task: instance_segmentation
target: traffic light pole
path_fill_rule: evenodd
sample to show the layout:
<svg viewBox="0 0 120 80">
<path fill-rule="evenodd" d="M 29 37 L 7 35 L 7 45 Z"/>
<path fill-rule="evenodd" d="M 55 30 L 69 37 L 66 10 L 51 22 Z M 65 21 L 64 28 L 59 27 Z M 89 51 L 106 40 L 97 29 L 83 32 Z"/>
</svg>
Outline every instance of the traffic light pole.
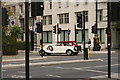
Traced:
<svg viewBox="0 0 120 80">
<path fill-rule="evenodd" d="M 97 0 L 96 1 L 96 29 L 95 34 L 97 34 L 98 22 L 97 23 L 98 19 L 97 11 L 98 7 L 98 3 Z"/>
<path fill-rule="evenodd" d="M 108 53 L 108 78 L 111 78 L 111 27 L 110 29 L 111 24 L 110 26 L 111 21 L 111 17 L 110 13 L 111 15 L 110 4 L 109 0 L 108 0 L 107 4 L 107 8 L 108 20 L 107 19 L 108 23 L 107 21 L 108 25 L 108 30 L 109 30 L 107 35 L 107 39 Z"/>
<path fill-rule="evenodd" d="M 29 3 L 28 2 L 30 1 L 26 0 L 25 5 L 25 25 L 26 29 L 25 34 L 25 41 L 26 45 L 24 46 L 26 46 L 25 53 L 25 65 L 26 69 L 25 67 L 26 71 L 26 80 L 29 80 Z"/>
<path fill-rule="evenodd" d="M 57 24 L 56 29 L 57 37 L 57 41 L 59 41 L 59 33 L 58 32 L 59 24 Z"/>
<path fill-rule="evenodd" d="M 43 20 L 41 20 L 41 27 L 42 25 L 41 30 L 41 34 L 40 45 L 42 51 L 43 49 Z M 42 15 L 41 17 L 43 17 Z"/>
<path fill-rule="evenodd" d="M 2 15 L 0 15 L 0 80 L 2 80 Z M 2 14 L 2 11 L 1 0 L 0 1 L 0 14 Z"/>
<path fill-rule="evenodd" d="M 86 55 L 85 51 L 86 53 L 85 48 L 85 11 L 83 11 L 83 40 L 84 46 L 83 44 L 84 50 L 84 60 L 86 60 Z"/>
</svg>

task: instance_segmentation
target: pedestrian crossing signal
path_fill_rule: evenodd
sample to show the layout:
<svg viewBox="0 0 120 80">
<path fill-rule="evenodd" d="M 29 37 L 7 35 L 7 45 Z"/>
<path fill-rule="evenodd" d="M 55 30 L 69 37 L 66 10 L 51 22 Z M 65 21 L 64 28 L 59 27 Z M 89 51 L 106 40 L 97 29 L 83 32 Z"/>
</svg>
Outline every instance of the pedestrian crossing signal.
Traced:
<svg viewBox="0 0 120 80">
<path fill-rule="evenodd" d="M 53 33 L 57 34 L 56 33 L 56 26 L 57 25 L 53 26 Z"/>
</svg>

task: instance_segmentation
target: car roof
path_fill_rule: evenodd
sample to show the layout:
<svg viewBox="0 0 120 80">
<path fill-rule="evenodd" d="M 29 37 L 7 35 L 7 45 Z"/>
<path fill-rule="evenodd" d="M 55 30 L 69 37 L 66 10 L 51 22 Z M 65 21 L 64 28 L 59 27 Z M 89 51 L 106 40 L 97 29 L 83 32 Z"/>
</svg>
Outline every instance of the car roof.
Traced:
<svg viewBox="0 0 120 80">
<path fill-rule="evenodd" d="M 57 43 L 72 43 L 77 41 L 57 41 Z"/>
</svg>

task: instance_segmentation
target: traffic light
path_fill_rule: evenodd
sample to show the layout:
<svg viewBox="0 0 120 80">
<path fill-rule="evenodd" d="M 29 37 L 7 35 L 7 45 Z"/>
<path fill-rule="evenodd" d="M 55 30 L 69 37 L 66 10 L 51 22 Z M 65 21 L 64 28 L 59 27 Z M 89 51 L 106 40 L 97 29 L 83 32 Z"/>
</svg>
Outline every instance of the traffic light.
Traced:
<svg viewBox="0 0 120 80">
<path fill-rule="evenodd" d="M 111 46 L 111 31 L 109 27 L 106 28 L 107 40 L 107 45 L 110 46 Z"/>
<path fill-rule="evenodd" d="M 37 22 L 39 23 L 36 23 L 37 28 L 37 32 L 40 33 L 42 33 L 42 26 L 41 22 Z"/>
<path fill-rule="evenodd" d="M 95 33 L 96 35 L 96 25 L 93 25 L 92 28 L 92 33 Z"/>
<path fill-rule="evenodd" d="M 120 2 L 112 2 L 109 4 L 111 4 L 110 8 L 112 9 L 110 9 L 111 11 L 110 10 L 111 14 L 110 12 L 111 17 L 111 21 L 116 21 L 120 20 Z"/>
<path fill-rule="evenodd" d="M 111 34 L 107 34 L 107 45 L 110 46 L 111 46 Z"/>
<path fill-rule="evenodd" d="M 34 31 L 31 31 L 31 49 L 33 52 L 34 48 Z"/>
<path fill-rule="evenodd" d="M 43 45 L 43 41 L 44 40 L 40 39 L 40 46 L 42 49 Z"/>
<path fill-rule="evenodd" d="M 81 23 L 77 23 L 77 27 L 80 28 L 82 28 L 82 24 Z"/>
<path fill-rule="evenodd" d="M 82 14 L 78 14 L 77 17 L 77 26 L 78 28 L 82 28 Z"/>
<path fill-rule="evenodd" d="M 9 21 L 7 13 L 8 13 L 8 12 L 6 8 L 2 8 L 2 26 L 4 26 L 8 25 L 9 22 L 7 21 Z"/>
<path fill-rule="evenodd" d="M 57 28 L 58 30 L 58 34 L 62 33 L 61 32 L 61 28 Z"/>
<path fill-rule="evenodd" d="M 106 30 L 106 34 L 109 34 L 110 32 L 110 28 L 107 27 Z"/>
<path fill-rule="evenodd" d="M 75 33 L 78 34 L 78 30 L 76 28 Z"/>
<path fill-rule="evenodd" d="M 42 16 L 43 15 L 44 5 L 43 6 L 44 2 L 42 1 L 40 2 L 31 2 L 31 16 L 35 17 L 36 16 Z"/>
<path fill-rule="evenodd" d="M 56 33 L 56 26 L 57 25 L 53 26 L 53 33 L 57 34 Z"/>
</svg>

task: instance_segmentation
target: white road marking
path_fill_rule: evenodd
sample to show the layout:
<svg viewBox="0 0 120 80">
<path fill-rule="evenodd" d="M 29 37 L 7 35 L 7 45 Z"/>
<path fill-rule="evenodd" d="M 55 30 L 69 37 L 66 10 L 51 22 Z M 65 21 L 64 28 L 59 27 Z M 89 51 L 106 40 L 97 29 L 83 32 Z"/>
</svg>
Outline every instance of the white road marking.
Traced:
<svg viewBox="0 0 120 80">
<path fill-rule="evenodd" d="M 25 71 L 18 71 L 18 73 L 25 73 Z"/>
<path fill-rule="evenodd" d="M 85 69 L 94 68 L 107 67 L 109 65 L 102 65 L 104 66 L 100 66 L 88 67 L 84 67 L 78 68 L 80 67 L 72 68 L 74 67 L 69 68 L 65 67 L 56 67 L 54 68 L 63 69 L 74 69 L 78 70 Z M 120 64 L 113 64 L 110 66 L 116 66 L 120 65 Z"/>
<path fill-rule="evenodd" d="M 94 68 L 107 67 L 109 65 L 102 65 L 104 66 L 100 66 L 88 67 L 84 67 L 78 68 L 70 67 L 72 68 L 68 67 L 70 68 L 66 67 L 56 67 L 54 68 L 63 69 L 67 69 L 78 70 L 87 71 L 94 72 L 107 74 L 109 72 L 105 71 L 102 71 L 90 69 L 90 68 Z M 118 66 L 120 64 L 113 64 L 110 66 Z"/>
<path fill-rule="evenodd" d="M 10 77 L 15 78 L 25 78 L 25 76 L 21 76 L 13 75 Z"/>
<path fill-rule="evenodd" d="M 105 71 L 102 71 L 90 69 L 88 68 L 96 68 L 103 67 L 107 67 L 109 65 L 105 65 L 101 66 L 89 67 L 77 68 L 75 68 L 71 67 L 73 68 L 61 67 L 56 67 L 54 68 L 63 69 L 69 69 L 72 70 L 70 69 L 75 70 L 88 71 L 93 72 L 102 73 L 107 74 L 109 72 Z M 105 75 L 100 75 L 102 76 L 95 76 L 90 78 L 107 78 L 109 76 Z M 112 78 L 118 78 L 118 74 L 120 75 L 119 73 L 114 73 L 112 71 Z M 114 65 L 110 65 L 113 66 L 118 66 L 120 64 L 112 64 Z"/>
<path fill-rule="evenodd" d="M 101 75 L 99 76 L 95 76 L 89 78 L 108 78 L 108 75 Z M 110 76 L 113 78 L 115 78 L 120 79 L 118 75 L 120 74 L 114 73 Z"/>
<path fill-rule="evenodd" d="M 25 78 L 25 76 L 13 75 L 12 74 L 11 78 Z M 32 76 L 29 77 L 32 78 Z"/>
<path fill-rule="evenodd" d="M 89 69 L 91 70 L 85 70 L 83 71 L 88 71 L 101 73 L 109 73 L 105 71 L 93 70 Z"/>
<path fill-rule="evenodd" d="M 5 71 L 7 70 L 3 70 L 1 71 Z"/>
<path fill-rule="evenodd" d="M 51 77 L 61 78 L 61 76 L 55 75 L 45 75 Z"/>
</svg>

